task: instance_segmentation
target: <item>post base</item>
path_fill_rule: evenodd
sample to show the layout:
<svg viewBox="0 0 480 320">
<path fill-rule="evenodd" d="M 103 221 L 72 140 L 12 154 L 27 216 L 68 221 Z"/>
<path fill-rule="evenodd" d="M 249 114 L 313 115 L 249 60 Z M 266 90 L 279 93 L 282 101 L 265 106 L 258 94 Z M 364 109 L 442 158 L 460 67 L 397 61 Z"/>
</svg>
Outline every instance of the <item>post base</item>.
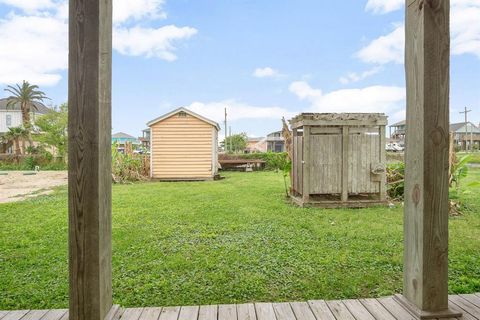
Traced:
<svg viewBox="0 0 480 320">
<path fill-rule="evenodd" d="M 454 309 L 449 308 L 444 310 L 436 311 L 434 312 L 421 310 L 402 295 L 397 294 L 393 297 L 397 302 L 405 308 L 413 315 L 418 319 L 437 319 L 456 318 L 460 318 L 463 314 L 459 311 Z"/>
</svg>

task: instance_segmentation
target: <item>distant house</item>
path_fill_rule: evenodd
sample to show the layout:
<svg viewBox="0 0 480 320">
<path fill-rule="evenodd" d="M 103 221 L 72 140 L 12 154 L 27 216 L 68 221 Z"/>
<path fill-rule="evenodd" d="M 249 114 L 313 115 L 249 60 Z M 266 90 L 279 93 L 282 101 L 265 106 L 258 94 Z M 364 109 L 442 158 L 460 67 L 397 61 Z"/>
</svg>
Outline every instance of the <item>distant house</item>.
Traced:
<svg viewBox="0 0 480 320">
<path fill-rule="evenodd" d="M 208 180 L 213 179 L 218 172 L 218 133 L 220 126 L 215 122 L 184 108 L 178 108 L 151 121 L 147 124 L 150 129 L 151 178 L 163 180 Z"/>
<path fill-rule="evenodd" d="M 266 139 L 267 147 L 267 151 L 270 152 L 277 152 L 277 153 L 281 152 L 285 152 L 285 143 L 284 139 L 282 135 L 282 131 L 277 131 L 271 133 L 267 135 Z"/>
<path fill-rule="evenodd" d="M 470 122 L 464 123 L 466 122 L 456 123 L 450 124 L 450 133 L 454 133 L 454 137 L 455 145 L 459 147 L 463 150 L 470 149 L 470 145 L 471 143 L 478 148 L 480 147 L 480 128 L 474 124 Z M 396 141 L 405 139 L 406 125 L 406 121 L 404 120 L 394 124 L 390 126 L 390 133 L 391 139 Z"/>
<path fill-rule="evenodd" d="M 136 138 L 135 137 L 130 135 L 123 132 L 117 132 L 119 133 L 112 134 L 112 144 L 116 144 L 117 145 L 117 149 L 121 151 L 124 150 L 126 142 L 132 143 L 133 147 L 135 148 L 139 146 L 140 145 L 140 141 Z"/>
<path fill-rule="evenodd" d="M 248 153 L 262 152 L 266 152 L 267 150 L 267 139 L 264 137 L 257 137 L 253 138 L 248 138 L 247 143 L 245 150 Z"/>
<path fill-rule="evenodd" d="M 144 148 L 148 150 L 150 149 L 150 128 L 149 128 L 142 130 L 142 137 L 139 137 L 138 139 L 141 143 Z"/>
<path fill-rule="evenodd" d="M 19 104 L 17 104 L 12 108 L 7 108 L 8 98 L 0 99 L 0 134 L 8 132 L 9 128 L 21 126 L 23 124 L 22 117 L 21 109 Z M 34 104 L 36 108 L 31 110 L 31 119 L 33 125 L 35 120 L 39 116 L 44 115 L 52 110 L 41 103 L 35 102 Z"/>
<path fill-rule="evenodd" d="M 16 104 L 13 108 L 7 107 L 8 98 L 0 99 L 0 136 L 4 134 L 9 131 L 9 128 L 18 127 L 23 125 L 22 114 L 21 109 L 19 104 Z M 33 125 L 35 124 L 35 119 L 51 111 L 51 109 L 42 104 L 38 102 L 33 102 L 36 108 L 32 108 L 30 118 Z M 0 142 L 0 153 L 13 153 L 13 148 L 11 143 L 4 143 Z M 35 126 L 32 127 L 35 129 Z"/>
<path fill-rule="evenodd" d="M 470 143 L 474 143 L 472 145 L 478 148 L 480 147 L 480 128 L 474 124 L 470 122 L 465 123 L 464 121 L 460 123 L 454 123 L 450 125 L 450 132 L 454 134 L 454 138 L 455 144 L 461 148 L 462 150 L 471 149 Z"/>
<path fill-rule="evenodd" d="M 401 121 L 396 123 L 389 126 L 390 134 L 390 138 L 396 140 L 401 140 L 401 141 L 405 140 L 405 137 L 406 121 L 404 120 Z"/>
</svg>

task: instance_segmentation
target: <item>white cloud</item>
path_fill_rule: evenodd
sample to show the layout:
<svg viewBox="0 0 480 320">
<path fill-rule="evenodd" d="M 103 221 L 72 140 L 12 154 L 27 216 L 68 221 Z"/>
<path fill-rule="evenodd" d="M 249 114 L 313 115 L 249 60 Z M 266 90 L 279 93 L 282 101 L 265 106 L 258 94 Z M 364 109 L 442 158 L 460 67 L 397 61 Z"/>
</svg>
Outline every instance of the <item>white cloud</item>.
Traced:
<svg viewBox="0 0 480 320">
<path fill-rule="evenodd" d="M 453 55 L 472 54 L 480 58 L 480 1 L 476 0 L 453 0 L 451 4 L 451 51 Z M 404 60 L 404 53 L 405 37 L 404 24 L 397 24 L 395 30 L 388 34 L 380 37 L 372 41 L 358 52 L 357 55 L 362 61 L 369 63 L 381 64 L 392 63 L 390 62 L 401 64 Z M 377 8 L 384 6 L 388 7 L 391 11 L 402 8 L 403 5 L 399 7 L 391 5 L 396 1 L 380 0 L 372 1 L 368 1 L 377 4 Z"/>
<path fill-rule="evenodd" d="M 402 8 L 403 8 L 405 0 L 368 0 L 367 4 L 366 5 L 365 10 L 371 12 L 375 14 L 383 14 L 398 10 Z"/>
<path fill-rule="evenodd" d="M 258 68 L 253 72 L 253 76 L 259 78 L 277 78 L 282 76 L 280 72 L 270 67 L 265 67 L 263 68 Z"/>
<path fill-rule="evenodd" d="M 369 44 L 360 50 L 356 55 L 362 61 L 367 63 L 384 64 L 392 62 L 400 64 L 404 62 L 404 51 L 405 37 L 404 24 L 396 26 L 395 30 L 388 34 L 380 37 L 374 40 Z"/>
<path fill-rule="evenodd" d="M 347 84 L 360 81 L 365 79 L 376 74 L 382 70 L 382 67 L 378 66 L 375 67 L 369 70 L 363 72 L 359 74 L 354 72 L 352 72 L 340 78 L 339 81 L 343 84 Z"/>
<path fill-rule="evenodd" d="M 177 59 L 177 57 L 174 53 L 175 49 L 174 43 L 180 40 L 184 40 L 188 39 L 197 33 L 196 29 L 189 27 L 177 27 L 173 25 L 168 25 L 157 29 L 136 27 L 130 28 L 119 28 L 115 29 L 113 39 L 113 47 L 122 54 L 126 55 L 137 56 L 156 57 L 168 61 L 173 61 Z"/>
<path fill-rule="evenodd" d="M 54 8 L 56 4 L 54 1 L 50 0 L 0 0 L 0 4 L 5 4 L 10 6 L 15 7 L 29 13 L 35 12 L 39 10 L 49 9 Z"/>
<path fill-rule="evenodd" d="M 480 1 L 476 0 L 457 0 L 453 2 L 451 10 L 451 25 L 452 47 L 452 53 L 457 55 L 466 54 L 473 54 L 480 58 Z"/>
<path fill-rule="evenodd" d="M 229 121 L 233 121 L 245 119 L 281 119 L 282 117 L 289 118 L 293 117 L 296 113 L 280 107 L 265 107 L 253 106 L 233 100 L 224 100 L 226 101 L 204 103 L 200 102 L 195 102 L 186 107 L 188 109 L 201 115 L 218 122 L 224 121 L 224 108 L 227 108 L 228 117 Z"/>
<path fill-rule="evenodd" d="M 56 85 L 61 78 L 61 72 L 68 68 L 68 0 L 0 0 L 0 3 L 8 5 L 17 10 L 0 19 L 0 83 L 9 84 L 27 80 L 38 85 Z M 124 55 L 154 57 L 168 61 L 174 61 L 177 57 L 174 53 L 178 41 L 185 40 L 197 33 L 196 29 L 189 27 L 177 27 L 172 25 L 156 28 L 148 28 L 140 27 L 137 23 L 158 19 L 162 19 L 166 17 L 163 7 L 166 0 L 114 0 L 114 49 Z"/>
<path fill-rule="evenodd" d="M 360 112 L 364 113 L 375 112 L 382 112 L 389 113 L 396 112 L 402 108 L 404 108 L 406 95 L 405 88 L 392 86 L 374 86 L 358 89 L 343 89 L 323 94 L 321 90 L 312 88 L 306 81 L 293 82 L 290 86 L 290 91 L 303 100 L 308 100 L 311 104 L 311 111 L 316 112 Z"/>
<path fill-rule="evenodd" d="M 14 15 L 5 20 L 0 21 L 0 65 L 0 83 L 14 83 L 26 80 L 39 85 L 55 85 L 61 78 L 59 71 L 66 69 L 68 62 L 67 39 L 67 27 L 64 21 L 49 17 L 29 16 L 20 16 Z"/>
<path fill-rule="evenodd" d="M 163 10 L 163 5 L 165 4 L 165 0 L 114 0 L 113 5 L 113 23 L 121 23 L 127 21 L 131 19 L 136 20 L 140 20 L 145 18 L 152 19 L 163 19 L 167 17 L 166 13 Z"/>
</svg>

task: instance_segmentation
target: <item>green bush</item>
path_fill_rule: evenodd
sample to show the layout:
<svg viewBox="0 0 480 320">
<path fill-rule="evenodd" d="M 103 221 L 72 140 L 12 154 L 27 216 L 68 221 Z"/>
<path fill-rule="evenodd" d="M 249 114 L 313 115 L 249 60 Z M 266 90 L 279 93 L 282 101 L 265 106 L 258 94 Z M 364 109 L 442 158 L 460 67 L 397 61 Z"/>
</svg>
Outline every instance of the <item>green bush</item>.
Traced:
<svg viewBox="0 0 480 320">
<path fill-rule="evenodd" d="M 67 170 L 67 166 L 65 162 L 61 159 L 57 159 L 53 158 L 51 154 L 47 152 L 38 154 L 34 153 L 26 156 L 11 156 L 0 160 L 0 170 L 8 170 L 10 171 L 15 170 L 19 171 L 34 170 L 36 166 L 39 166 L 40 170 Z"/>
<path fill-rule="evenodd" d="M 387 172 L 386 170 L 388 187 L 387 191 L 388 195 L 391 199 L 398 200 L 402 200 L 404 196 L 404 186 L 405 170 L 405 166 L 404 162 L 394 162 L 387 165 Z"/>
</svg>

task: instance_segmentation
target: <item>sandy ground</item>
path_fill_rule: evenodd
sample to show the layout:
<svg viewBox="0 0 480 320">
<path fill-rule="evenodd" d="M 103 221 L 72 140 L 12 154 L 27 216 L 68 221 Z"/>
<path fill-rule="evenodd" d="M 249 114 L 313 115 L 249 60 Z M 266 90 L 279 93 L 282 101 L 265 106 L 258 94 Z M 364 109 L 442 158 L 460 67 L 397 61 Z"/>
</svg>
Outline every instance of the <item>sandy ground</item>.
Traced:
<svg viewBox="0 0 480 320">
<path fill-rule="evenodd" d="M 67 171 L 47 171 L 39 172 L 34 175 L 24 175 L 25 171 L 4 171 L 0 173 L 0 203 L 3 203 L 19 201 L 36 196 L 51 193 L 53 187 L 67 184 Z"/>
</svg>

